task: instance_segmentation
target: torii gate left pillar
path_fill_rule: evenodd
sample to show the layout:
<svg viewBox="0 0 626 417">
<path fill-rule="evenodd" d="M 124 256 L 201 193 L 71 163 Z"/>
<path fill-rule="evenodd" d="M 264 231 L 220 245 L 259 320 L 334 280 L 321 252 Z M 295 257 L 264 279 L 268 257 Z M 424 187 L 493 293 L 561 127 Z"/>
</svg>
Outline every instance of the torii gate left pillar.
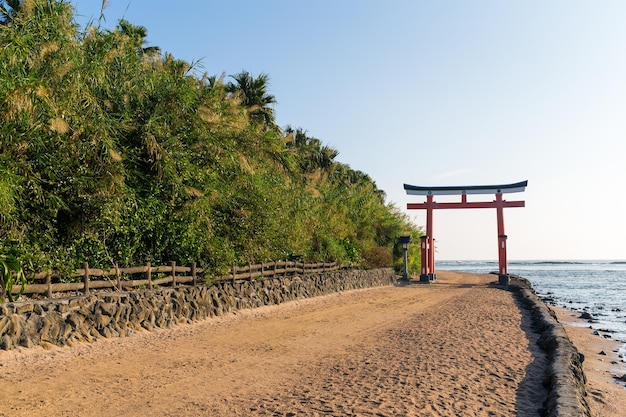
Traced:
<svg viewBox="0 0 626 417">
<path fill-rule="evenodd" d="M 447 186 L 439 187 L 428 187 L 403 185 L 408 195 L 426 195 L 428 200 L 424 203 L 407 203 L 407 209 L 426 209 L 426 236 L 421 238 L 421 247 L 422 265 L 420 281 L 429 282 L 436 278 L 434 254 L 435 250 L 433 228 L 433 209 L 442 209 L 483 208 L 496 208 L 497 218 L 498 248 L 499 271 L 498 272 L 500 284 L 508 285 L 509 281 L 506 246 L 507 237 L 504 226 L 503 208 L 512 207 L 525 207 L 525 201 L 505 201 L 502 196 L 503 193 L 523 192 L 527 185 L 527 181 L 505 185 L 452 187 Z M 489 202 L 467 202 L 467 194 L 491 194 L 495 194 L 495 201 Z M 434 195 L 461 195 L 461 202 L 454 202 L 438 203 L 434 201 Z"/>
</svg>

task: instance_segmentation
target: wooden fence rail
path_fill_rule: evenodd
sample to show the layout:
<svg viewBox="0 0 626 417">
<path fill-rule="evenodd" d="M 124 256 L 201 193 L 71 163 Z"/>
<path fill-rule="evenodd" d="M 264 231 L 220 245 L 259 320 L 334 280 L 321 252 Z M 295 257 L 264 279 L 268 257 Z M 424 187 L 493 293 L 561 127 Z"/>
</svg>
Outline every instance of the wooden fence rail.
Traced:
<svg viewBox="0 0 626 417">
<path fill-rule="evenodd" d="M 51 270 L 42 272 L 27 274 L 27 280 L 36 282 L 27 284 L 23 294 L 45 294 L 50 299 L 54 293 L 63 292 L 80 291 L 87 295 L 91 290 L 109 288 L 121 291 L 141 287 L 152 289 L 156 286 L 161 286 L 165 285 L 176 286 L 184 284 L 191 285 L 196 285 L 199 279 L 204 281 L 204 270 L 197 267 L 195 262 L 188 266 L 179 266 L 173 261 L 170 265 L 152 266 L 149 262 L 142 266 L 120 268 L 116 265 L 110 270 L 90 268 L 87 262 L 83 262 L 83 267 L 69 274 L 63 275 L 56 271 Z M 227 276 L 215 278 L 214 281 L 232 280 L 261 279 L 299 274 L 308 274 L 333 271 L 339 269 L 339 265 L 335 262 L 325 263 L 310 263 L 286 261 L 279 261 L 243 266 L 233 266 L 231 273 Z M 83 281 L 70 283 L 54 282 L 64 277 L 76 278 L 81 277 Z M 14 285 L 12 293 L 17 294 L 20 290 L 19 286 Z M 142 275 L 141 279 L 133 279 L 138 275 Z"/>
</svg>

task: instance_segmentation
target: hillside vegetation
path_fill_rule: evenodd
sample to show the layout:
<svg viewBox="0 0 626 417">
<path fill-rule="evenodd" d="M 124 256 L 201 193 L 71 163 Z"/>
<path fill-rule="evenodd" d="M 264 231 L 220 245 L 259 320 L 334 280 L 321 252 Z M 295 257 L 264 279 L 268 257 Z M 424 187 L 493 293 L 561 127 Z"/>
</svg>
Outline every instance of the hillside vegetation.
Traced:
<svg viewBox="0 0 626 417">
<path fill-rule="evenodd" d="M 369 176 L 335 160 L 338 152 L 307 134 L 306 129 L 276 126 L 267 75 L 199 76 L 191 65 L 153 47 L 145 48 L 146 29 L 121 20 L 114 29 L 103 29 L 97 23 L 81 30 L 75 22 L 70 2 L 46 0 L 0 1 L 0 254 L 11 254 L 28 270 L 75 269 L 85 260 L 95 267 L 175 260 L 180 264 L 196 260 L 213 275 L 226 273 L 233 264 L 283 259 L 332 260 L 359 267 L 391 265 L 394 249 L 396 262 L 401 260 L 395 244 L 398 235 L 411 234 L 416 240 L 421 232 L 395 207 L 386 203 L 384 194 Z M 413 251 L 413 269 L 419 266 L 418 251 Z"/>
</svg>

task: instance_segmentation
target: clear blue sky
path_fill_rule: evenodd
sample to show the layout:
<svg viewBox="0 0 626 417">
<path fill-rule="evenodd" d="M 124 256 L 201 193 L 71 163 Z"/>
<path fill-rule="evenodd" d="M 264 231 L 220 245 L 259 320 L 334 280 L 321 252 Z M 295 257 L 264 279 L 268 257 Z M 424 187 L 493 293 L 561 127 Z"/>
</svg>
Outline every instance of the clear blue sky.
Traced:
<svg viewBox="0 0 626 417">
<path fill-rule="evenodd" d="M 626 127 L 626 2 L 622 0 L 429 1 L 423 0 L 269 0 L 213 1 L 109 0 L 102 26 L 112 29 L 121 17 L 148 29 L 148 43 L 182 60 L 200 63 L 199 72 L 230 75 L 246 70 L 257 76 L 261 71 L 270 75 L 270 92 L 277 97 L 276 113 L 279 124 L 302 128 L 340 152 L 338 160 L 370 175 L 393 203 L 405 210 L 407 202 L 422 202 L 421 197 L 407 196 L 402 185 L 471 185 L 498 184 L 530 180 L 526 193 L 505 195 L 505 200 L 526 200 L 526 208 L 505 209 L 509 259 L 626 259 Z M 495 210 L 436 211 L 434 225 L 439 259 L 497 259 L 497 239 Z M 99 18 L 101 1 L 73 0 L 80 24 Z M 418 225 L 425 225 L 425 213 L 412 211 L 410 215 Z"/>
</svg>

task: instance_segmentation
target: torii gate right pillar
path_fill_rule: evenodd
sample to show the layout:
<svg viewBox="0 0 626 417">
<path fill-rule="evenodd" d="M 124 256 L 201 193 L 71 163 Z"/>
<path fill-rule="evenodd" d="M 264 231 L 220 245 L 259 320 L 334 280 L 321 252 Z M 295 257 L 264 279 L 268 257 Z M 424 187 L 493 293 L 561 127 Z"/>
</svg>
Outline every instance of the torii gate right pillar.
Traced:
<svg viewBox="0 0 626 417">
<path fill-rule="evenodd" d="M 507 235 L 505 234 L 503 213 L 504 203 L 502 196 L 502 193 L 496 193 L 496 200 L 497 223 L 498 235 L 498 249 L 499 271 L 498 273 L 499 277 L 499 284 L 504 285 L 509 285 L 510 278 L 509 278 L 507 262 Z"/>
</svg>

